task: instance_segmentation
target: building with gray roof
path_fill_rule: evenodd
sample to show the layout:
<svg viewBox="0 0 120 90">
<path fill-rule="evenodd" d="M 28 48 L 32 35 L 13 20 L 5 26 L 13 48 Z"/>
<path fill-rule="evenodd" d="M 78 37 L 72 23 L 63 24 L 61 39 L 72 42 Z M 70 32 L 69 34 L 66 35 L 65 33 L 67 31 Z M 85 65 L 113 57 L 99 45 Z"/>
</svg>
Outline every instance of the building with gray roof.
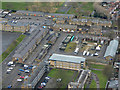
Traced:
<svg viewBox="0 0 120 90">
<path fill-rule="evenodd" d="M 36 45 L 38 45 L 47 33 L 48 32 L 47 28 L 46 30 L 41 29 L 39 30 L 34 30 L 32 34 L 33 35 L 31 35 L 26 39 L 27 40 L 23 42 L 20 47 L 16 50 L 14 55 L 13 56 L 13 61 L 16 61 L 20 63 L 24 63 L 25 59 L 26 60 L 30 53 L 32 53 L 32 52 L 36 47 Z"/>
<path fill-rule="evenodd" d="M 86 81 L 89 77 L 90 75 L 91 77 L 91 70 L 83 70 L 81 69 L 79 73 L 79 78 L 75 81 L 77 82 L 71 82 L 68 84 L 68 88 L 77 88 L 81 89 L 85 87 L 84 86 L 86 82 Z"/>
<path fill-rule="evenodd" d="M 50 64 L 50 65 L 54 66 L 52 67 L 63 68 L 68 69 L 79 70 L 80 68 L 84 68 L 85 67 L 85 63 L 86 59 L 84 57 L 74 56 L 69 55 L 55 54 L 55 53 L 49 58 Z"/>
<path fill-rule="evenodd" d="M 109 45 L 106 50 L 104 57 L 108 60 L 111 60 L 115 57 L 116 53 L 119 43 L 119 41 L 115 39 L 111 41 L 110 41 Z"/>
</svg>

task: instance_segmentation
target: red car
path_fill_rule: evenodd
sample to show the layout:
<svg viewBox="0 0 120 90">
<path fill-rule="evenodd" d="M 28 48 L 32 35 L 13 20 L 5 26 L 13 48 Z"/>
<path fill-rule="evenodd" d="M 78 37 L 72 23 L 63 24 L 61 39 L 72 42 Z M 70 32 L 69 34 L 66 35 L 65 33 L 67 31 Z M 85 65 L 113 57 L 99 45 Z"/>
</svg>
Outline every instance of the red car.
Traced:
<svg viewBox="0 0 120 90">
<path fill-rule="evenodd" d="M 20 78 L 24 79 L 24 76 L 20 76 Z"/>
<path fill-rule="evenodd" d="M 41 89 L 44 87 L 40 85 L 40 86 L 37 88 L 41 90 Z"/>
</svg>

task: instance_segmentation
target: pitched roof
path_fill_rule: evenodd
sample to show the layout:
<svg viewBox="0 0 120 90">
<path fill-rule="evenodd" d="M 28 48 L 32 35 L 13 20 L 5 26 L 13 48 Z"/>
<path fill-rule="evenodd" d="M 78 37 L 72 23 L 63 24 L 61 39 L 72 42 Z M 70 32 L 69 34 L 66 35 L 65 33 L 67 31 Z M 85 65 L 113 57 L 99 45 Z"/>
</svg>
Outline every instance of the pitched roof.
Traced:
<svg viewBox="0 0 120 90">
<path fill-rule="evenodd" d="M 58 61 L 66 62 L 77 63 L 81 63 L 81 61 L 85 61 L 86 59 L 83 57 L 76 56 L 68 55 L 57 54 L 53 54 L 49 59 L 49 60 Z"/>
<path fill-rule="evenodd" d="M 110 41 L 110 43 L 106 50 L 104 57 L 109 56 L 110 56 L 114 57 L 116 53 L 118 47 L 119 41 L 114 39 L 115 40 Z"/>
</svg>

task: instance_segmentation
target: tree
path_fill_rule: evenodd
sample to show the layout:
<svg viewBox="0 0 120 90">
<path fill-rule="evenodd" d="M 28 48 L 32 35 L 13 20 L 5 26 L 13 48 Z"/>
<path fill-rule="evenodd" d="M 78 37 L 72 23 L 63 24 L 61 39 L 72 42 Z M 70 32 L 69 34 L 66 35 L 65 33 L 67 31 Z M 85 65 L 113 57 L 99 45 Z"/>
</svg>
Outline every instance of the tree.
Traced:
<svg viewBox="0 0 120 90">
<path fill-rule="evenodd" d="M 112 66 L 108 65 L 106 65 L 103 70 L 103 73 L 108 79 L 112 77 L 113 76 L 112 72 L 113 74 L 113 70 Z"/>
</svg>

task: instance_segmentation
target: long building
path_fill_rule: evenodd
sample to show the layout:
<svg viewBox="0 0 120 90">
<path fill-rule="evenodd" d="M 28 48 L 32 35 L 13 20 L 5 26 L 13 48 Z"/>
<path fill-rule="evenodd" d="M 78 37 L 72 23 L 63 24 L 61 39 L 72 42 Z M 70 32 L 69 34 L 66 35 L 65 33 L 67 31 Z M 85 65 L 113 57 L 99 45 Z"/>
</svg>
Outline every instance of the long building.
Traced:
<svg viewBox="0 0 120 90">
<path fill-rule="evenodd" d="M 12 31 L 20 32 L 24 32 L 22 33 L 28 32 L 30 28 L 29 24 L 20 22 L 12 22 L 8 21 L 10 22 L 2 22 L 2 31 L 7 31 L 14 32 Z"/>
<path fill-rule="evenodd" d="M 65 24 L 54 24 L 52 28 L 54 30 L 58 30 L 56 31 L 63 30 L 77 30 L 77 25 L 73 25 Z"/>
<path fill-rule="evenodd" d="M 82 57 L 76 56 L 67 55 L 57 54 L 53 54 L 49 59 L 51 67 L 52 66 L 58 68 L 70 69 L 74 70 L 78 70 L 78 72 L 81 68 L 85 68 L 85 63 L 86 59 Z"/>
<path fill-rule="evenodd" d="M 31 52 L 32 54 L 32 52 L 41 41 L 45 36 L 47 34 L 48 30 L 46 29 L 47 30 L 42 29 L 40 30 L 35 30 L 33 31 L 31 36 L 27 38 L 27 40 L 23 42 L 25 43 L 22 43 L 20 47 L 16 50 L 14 55 L 13 56 L 13 61 L 15 61 L 19 63 L 24 63 L 24 62 L 28 57 Z"/>
<path fill-rule="evenodd" d="M 109 46 L 107 48 L 104 56 L 106 60 L 113 60 L 114 56 L 115 58 L 116 53 L 119 43 L 119 41 L 114 39 L 115 40 L 110 41 Z"/>
</svg>

